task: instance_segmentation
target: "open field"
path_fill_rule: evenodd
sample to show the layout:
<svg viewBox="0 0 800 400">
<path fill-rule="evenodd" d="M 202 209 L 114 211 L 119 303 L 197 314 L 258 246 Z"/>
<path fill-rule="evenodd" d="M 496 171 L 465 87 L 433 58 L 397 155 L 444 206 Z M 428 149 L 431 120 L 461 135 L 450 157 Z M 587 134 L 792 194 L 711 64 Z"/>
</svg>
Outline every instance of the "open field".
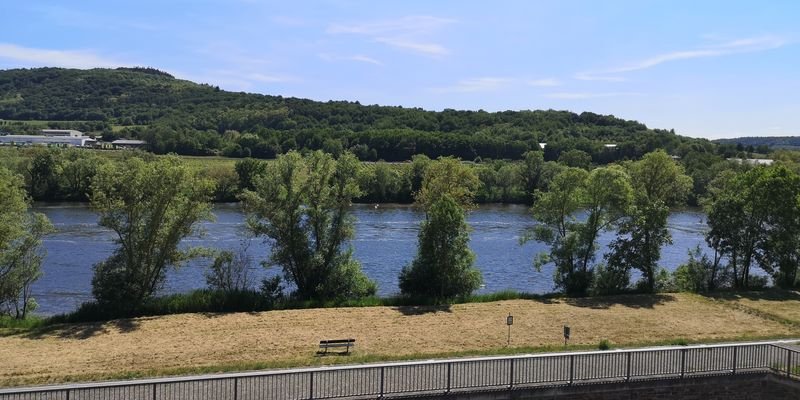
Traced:
<svg viewBox="0 0 800 400">
<path fill-rule="evenodd" d="M 615 346 L 667 343 L 673 341 L 713 341 L 797 336 L 800 332 L 796 325 L 783 323 L 741 310 L 724 303 L 689 294 L 663 294 L 579 299 L 519 300 L 454 305 L 448 308 L 424 307 L 376 307 L 297 310 L 228 314 L 188 314 L 113 321 L 105 323 L 66 325 L 24 332 L 0 332 L 0 354 L 4 354 L 0 382 L 3 386 L 76 380 L 218 371 L 400 359 L 427 358 L 446 355 L 487 354 L 549 350 L 563 346 L 562 324 L 572 326 L 571 346 L 595 348 L 600 340 L 607 339 Z M 354 355 L 347 357 L 333 356 L 319 357 L 315 354 L 319 339 L 357 338 Z M 504 318 L 510 313 L 515 316 L 511 348 L 506 348 L 507 330 Z"/>
<path fill-rule="evenodd" d="M 714 295 L 714 298 L 719 300 L 725 305 L 758 315 L 763 318 L 785 323 L 800 327 L 800 293 L 794 291 L 772 290 L 773 291 L 761 292 L 725 293 Z"/>
</svg>

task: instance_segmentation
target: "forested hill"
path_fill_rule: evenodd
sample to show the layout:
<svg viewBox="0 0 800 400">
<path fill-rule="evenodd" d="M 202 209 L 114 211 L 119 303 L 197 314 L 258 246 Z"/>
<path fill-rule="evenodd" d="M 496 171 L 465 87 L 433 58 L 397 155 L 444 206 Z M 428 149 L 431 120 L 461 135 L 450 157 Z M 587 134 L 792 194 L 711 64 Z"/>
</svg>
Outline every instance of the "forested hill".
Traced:
<svg viewBox="0 0 800 400">
<path fill-rule="evenodd" d="M 708 150 L 714 146 L 708 141 L 678 136 L 670 131 L 649 129 L 642 123 L 587 112 L 579 114 L 563 111 L 514 111 L 496 112 L 447 110 L 436 112 L 413 108 L 369 105 L 340 101 L 321 102 L 303 99 L 225 91 L 213 86 L 180 80 L 153 68 L 130 68 L 85 70 L 40 68 L 0 71 L 0 118 L 5 120 L 0 130 L 15 133 L 35 129 L 34 121 L 56 128 L 74 128 L 111 138 L 118 137 L 139 138 L 150 142 L 152 152 L 173 152 L 196 155 L 217 154 L 238 157 L 250 156 L 268 158 L 291 149 L 321 149 L 334 153 L 349 149 L 365 160 L 405 161 L 415 154 L 458 156 L 463 159 L 519 159 L 525 151 L 539 149 L 538 143 L 546 142 L 545 159 L 556 159 L 563 150 L 579 149 L 589 153 L 596 164 L 637 157 L 660 147 L 674 153 L 701 146 Z"/>
<path fill-rule="evenodd" d="M 796 150 L 800 149 L 800 137 L 796 136 L 786 136 L 784 137 L 745 137 L 726 139 L 722 139 L 714 140 L 714 142 L 735 145 L 741 148 L 747 148 L 752 147 L 758 149 L 755 151 L 764 152 L 768 149 L 785 149 Z"/>
</svg>

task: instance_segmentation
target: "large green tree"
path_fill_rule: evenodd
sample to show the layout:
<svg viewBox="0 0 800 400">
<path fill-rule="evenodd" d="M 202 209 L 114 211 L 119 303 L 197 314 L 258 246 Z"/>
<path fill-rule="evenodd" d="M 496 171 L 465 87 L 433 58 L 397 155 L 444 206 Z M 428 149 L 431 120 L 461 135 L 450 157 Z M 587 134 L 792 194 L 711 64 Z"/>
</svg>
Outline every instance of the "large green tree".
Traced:
<svg viewBox="0 0 800 400">
<path fill-rule="evenodd" d="M 683 168 L 665 152 L 660 150 L 646 155 L 640 160 L 627 165 L 634 191 L 634 203 L 626 219 L 622 224 L 618 235 L 611 245 L 611 250 L 607 257 L 609 267 L 619 269 L 635 268 L 642 272 L 643 277 L 642 286 L 647 291 L 656 291 L 656 276 L 659 271 L 658 264 L 663 246 L 671 242 L 671 236 L 667 228 L 667 220 L 671 207 L 684 204 L 693 184 L 691 178 L 684 174 Z"/>
<path fill-rule="evenodd" d="M 534 265 L 539 269 L 546 263 L 551 262 L 555 264 L 554 280 L 556 287 L 572 295 L 586 295 L 592 282 L 595 256 L 597 248 L 597 238 L 602 231 L 614 228 L 627 211 L 632 199 L 632 191 L 628 175 L 620 167 L 605 167 L 588 172 L 579 168 L 567 168 L 557 175 L 550 184 L 550 190 L 546 192 L 536 191 L 533 213 L 538 223 L 529 234 L 523 237 L 523 243 L 532 240 L 538 240 L 550 245 L 550 252 L 538 254 Z"/>
<path fill-rule="evenodd" d="M 278 157 L 276 161 L 268 165 L 266 171 L 252 179 L 256 190 L 244 192 L 243 197 L 248 215 L 248 226 L 257 235 L 267 236 L 271 243 L 271 253 L 268 263 L 283 268 L 285 278 L 296 286 L 296 298 L 321 300 L 358 298 L 374 294 L 377 286 L 363 274 L 359 262 L 353 258 L 352 249 L 349 245 L 354 233 L 350 206 L 352 199 L 360 194 L 357 179 L 360 166 L 358 161 L 351 153 L 344 153 L 338 160 L 318 150 L 305 157 L 294 151 Z"/>
<path fill-rule="evenodd" d="M 93 281 L 93 293 L 99 303 L 115 311 L 128 312 L 133 311 L 160 289 L 164 282 L 168 270 L 197 254 L 193 249 L 179 247 L 181 240 L 197 231 L 199 221 L 212 219 L 210 201 L 213 184 L 184 163 L 178 157 L 170 156 L 155 161 L 147 162 L 135 157 L 120 163 L 111 163 L 103 166 L 93 180 L 91 206 L 100 215 L 99 224 L 115 232 L 118 247 L 110 258 L 96 265 Z"/>
<path fill-rule="evenodd" d="M 466 296 L 478 289 L 482 281 L 481 272 L 474 267 L 474 255 L 469 248 L 469 227 L 466 221 L 466 210 L 470 207 L 479 182 L 474 170 L 463 165 L 459 160 L 450 158 L 441 158 L 427 166 L 421 188 L 416 197 L 417 203 L 425 212 L 425 218 L 420 228 L 417 254 L 412 263 L 404 267 L 399 276 L 401 292 L 406 295 L 426 298 L 438 302 L 446 302 L 455 298 Z"/>
<path fill-rule="evenodd" d="M 45 254 L 41 246 L 41 238 L 54 229 L 43 214 L 28 212 L 29 204 L 23 186 L 22 179 L 4 168 L 0 168 L 0 206 L 0 314 L 13 314 L 17 318 L 25 318 L 29 312 L 35 308 L 35 302 L 32 297 L 31 286 L 41 275 L 41 263 Z"/>
<path fill-rule="evenodd" d="M 771 274 L 774 282 L 781 287 L 793 287 L 797 285 L 797 269 L 800 262 L 800 208 L 800 176 L 785 166 L 778 165 L 770 167 L 757 167 L 745 172 L 736 173 L 730 172 L 719 177 L 712 182 L 707 204 L 709 230 L 705 238 L 710 246 L 726 257 L 732 272 L 734 287 L 747 288 L 750 284 L 751 267 L 757 262 L 764 270 Z"/>
</svg>

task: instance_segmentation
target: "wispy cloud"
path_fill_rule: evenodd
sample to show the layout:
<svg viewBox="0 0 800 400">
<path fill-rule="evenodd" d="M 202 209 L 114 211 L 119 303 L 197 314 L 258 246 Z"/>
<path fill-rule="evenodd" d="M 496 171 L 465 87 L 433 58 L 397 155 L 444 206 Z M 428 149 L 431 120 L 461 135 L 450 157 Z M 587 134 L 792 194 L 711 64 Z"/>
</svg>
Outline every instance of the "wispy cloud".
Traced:
<svg viewBox="0 0 800 400">
<path fill-rule="evenodd" d="M 488 92 L 501 90 L 509 88 L 515 85 L 524 85 L 536 87 L 553 87 L 561 84 L 558 80 L 553 78 L 539 79 L 526 79 L 511 77 L 480 77 L 460 80 L 456 84 L 446 87 L 441 87 L 432 89 L 433 92 L 440 93 L 456 93 L 479 92 Z"/>
<path fill-rule="evenodd" d="M 540 87 L 553 87 L 561 85 L 560 81 L 554 78 L 545 78 L 547 79 L 542 79 L 526 80 L 524 83 L 529 86 Z"/>
<path fill-rule="evenodd" d="M 384 63 L 374 58 L 364 55 L 359 54 L 350 56 L 344 56 L 334 55 L 326 53 L 322 53 L 318 55 L 323 60 L 332 62 L 339 61 L 353 61 L 371 64 L 380 66 L 384 66 Z"/>
<path fill-rule="evenodd" d="M 625 78 L 620 76 L 615 76 L 601 75 L 599 74 L 611 73 L 609 72 L 586 72 L 582 73 L 579 73 L 574 76 L 575 79 L 586 81 L 593 81 L 616 82 L 621 82 L 626 80 Z"/>
<path fill-rule="evenodd" d="M 464 79 L 451 86 L 433 89 L 434 92 L 442 93 L 451 92 L 480 92 L 493 91 L 508 86 L 512 81 L 511 79 L 499 77 L 482 77 L 480 78 Z"/>
<path fill-rule="evenodd" d="M 119 16 L 107 14 L 101 14 L 94 11 L 88 12 L 79 10 L 72 6 L 50 5 L 35 5 L 30 8 L 50 21 L 49 23 L 65 27 L 82 29 L 103 30 L 128 30 L 132 29 L 146 31 L 157 31 L 162 29 L 162 26 L 141 20 L 135 20 L 128 16 Z"/>
<path fill-rule="evenodd" d="M 118 67 L 125 65 L 124 63 L 100 55 L 90 50 L 57 50 L 33 48 L 25 47 L 7 43 L 0 43 L 0 59 L 8 60 L 23 66 L 55 66 L 60 67 L 85 69 L 103 67 L 111 68 Z"/>
<path fill-rule="evenodd" d="M 557 92 L 555 93 L 551 93 L 545 94 L 545 97 L 556 99 L 577 100 L 597 98 L 628 96 L 639 96 L 643 93 L 633 92 Z"/>
<path fill-rule="evenodd" d="M 624 77 L 619 76 L 619 74 L 647 69 L 666 63 L 682 60 L 717 57 L 738 54 L 764 51 L 781 47 L 788 43 L 787 39 L 777 36 L 760 36 L 756 37 L 739 39 L 690 50 L 677 51 L 660 54 L 623 66 L 600 71 L 578 73 L 575 78 L 581 80 L 616 81 L 623 81 Z"/>
<path fill-rule="evenodd" d="M 326 31 L 333 34 L 342 33 L 360 34 L 373 36 L 377 36 L 391 34 L 393 35 L 400 34 L 406 35 L 411 34 L 424 34 L 431 33 L 445 26 L 457 22 L 453 19 L 422 15 L 424 16 L 409 16 L 395 19 L 364 23 L 352 24 L 333 24 Z"/>
<path fill-rule="evenodd" d="M 450 53 L 448 49 L 441 45 L 434 43 L 428 43 L 416 41 L 398 37 L 380 37 L 373 40 L 376 42 L 386 44 L 397 48 L 409 50 L 427 55 L 438 56 L 446 55 Z"/>
<path fill-rule="evenodd" d="M 350 34 L 366 36 L 373 42 L 384 44 L 396 48 L 429 56 L 440 57 L 451 53 L 444 45 L 435 42 L 431 36 L 446 26 L 457 21 L 451 19 L 432 16 L 408 16 L 402 18 L 373 22 L 349 24 L 333 24 L 325 31 L 329 34 Z"/>
</svg>

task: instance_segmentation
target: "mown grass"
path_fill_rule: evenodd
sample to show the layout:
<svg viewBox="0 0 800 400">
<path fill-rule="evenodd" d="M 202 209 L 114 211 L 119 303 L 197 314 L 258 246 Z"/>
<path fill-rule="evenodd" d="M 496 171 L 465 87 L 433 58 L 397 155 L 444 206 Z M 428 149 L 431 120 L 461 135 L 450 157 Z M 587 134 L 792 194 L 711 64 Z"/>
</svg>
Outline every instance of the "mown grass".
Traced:
<svg viewBox="0 0 800 400">
<path fill-rule="evenodd" d="M 128 318 L 193 313 L 214 313 L 255 312 L 279 310 L 297 310 L 323 308 L 336 308 L 377 307 L 381 306 L 394 307 L 445 307 L 453 304 L 486 303 L 507 300 L 538 300 L 560 298 L 562 294 L 534 294 L 509 290 L 488 294 L 479 294 L 457 299 L 449 304 L 443 304 L 432 299 L 402 296 L 382 297 L 373 296 L 359 299 L 335 300 L 300 300 L 285 298 L 274 301 L 267 299 L 258 291 L 223 292 L 206 289 L 198 289 L 185 293 L 174 294 L 153 298 L 147 302 L 135 312 L 121 312 L 104 309 L 94 302 L 85 303 L 73 312 L 41 319 L 26 329 L 35 329 L 45 325 L 68 323 L 97 322 L 120 318 Z M 19 326 L 20 331 L 27 328 Z"/>
<path fill-rule="evenodd" d="M 515 346 L 478 350 L 432 353 L 418 353 L 403 355 L 393 355 L 377 354 L 319 357 L 272 361 L 239 362 L 172 368 L 152 368 L 135 371 L 74 374 L 31 378 L 22 376 L 0 379 L 0 388 L 8 387 L 95 381 L 140 379 L 160 377 L 231 373 L 251 371 L 344 365 L 351 365 L 371 363 L 415 361 L 421 360 L 518 355 L 598 350 L 598 345 L 569 344 L 565 346 Z M 608 347 L 599 350 L 629 349 L 660 346 L 683 346 L 709 344 L 724 342 L 741 342 L 763 340 L 776 340 L 797 338 L 795 336 L 777 335 L 779 336 L 733 336 L 711 340 L 691 340 L 683 338 L 654 341 L 643 341 L 620 344 L 607 343 Z M 794 373 L 800 375 L 800 367 L 795 367 Z"/>
</svg>

